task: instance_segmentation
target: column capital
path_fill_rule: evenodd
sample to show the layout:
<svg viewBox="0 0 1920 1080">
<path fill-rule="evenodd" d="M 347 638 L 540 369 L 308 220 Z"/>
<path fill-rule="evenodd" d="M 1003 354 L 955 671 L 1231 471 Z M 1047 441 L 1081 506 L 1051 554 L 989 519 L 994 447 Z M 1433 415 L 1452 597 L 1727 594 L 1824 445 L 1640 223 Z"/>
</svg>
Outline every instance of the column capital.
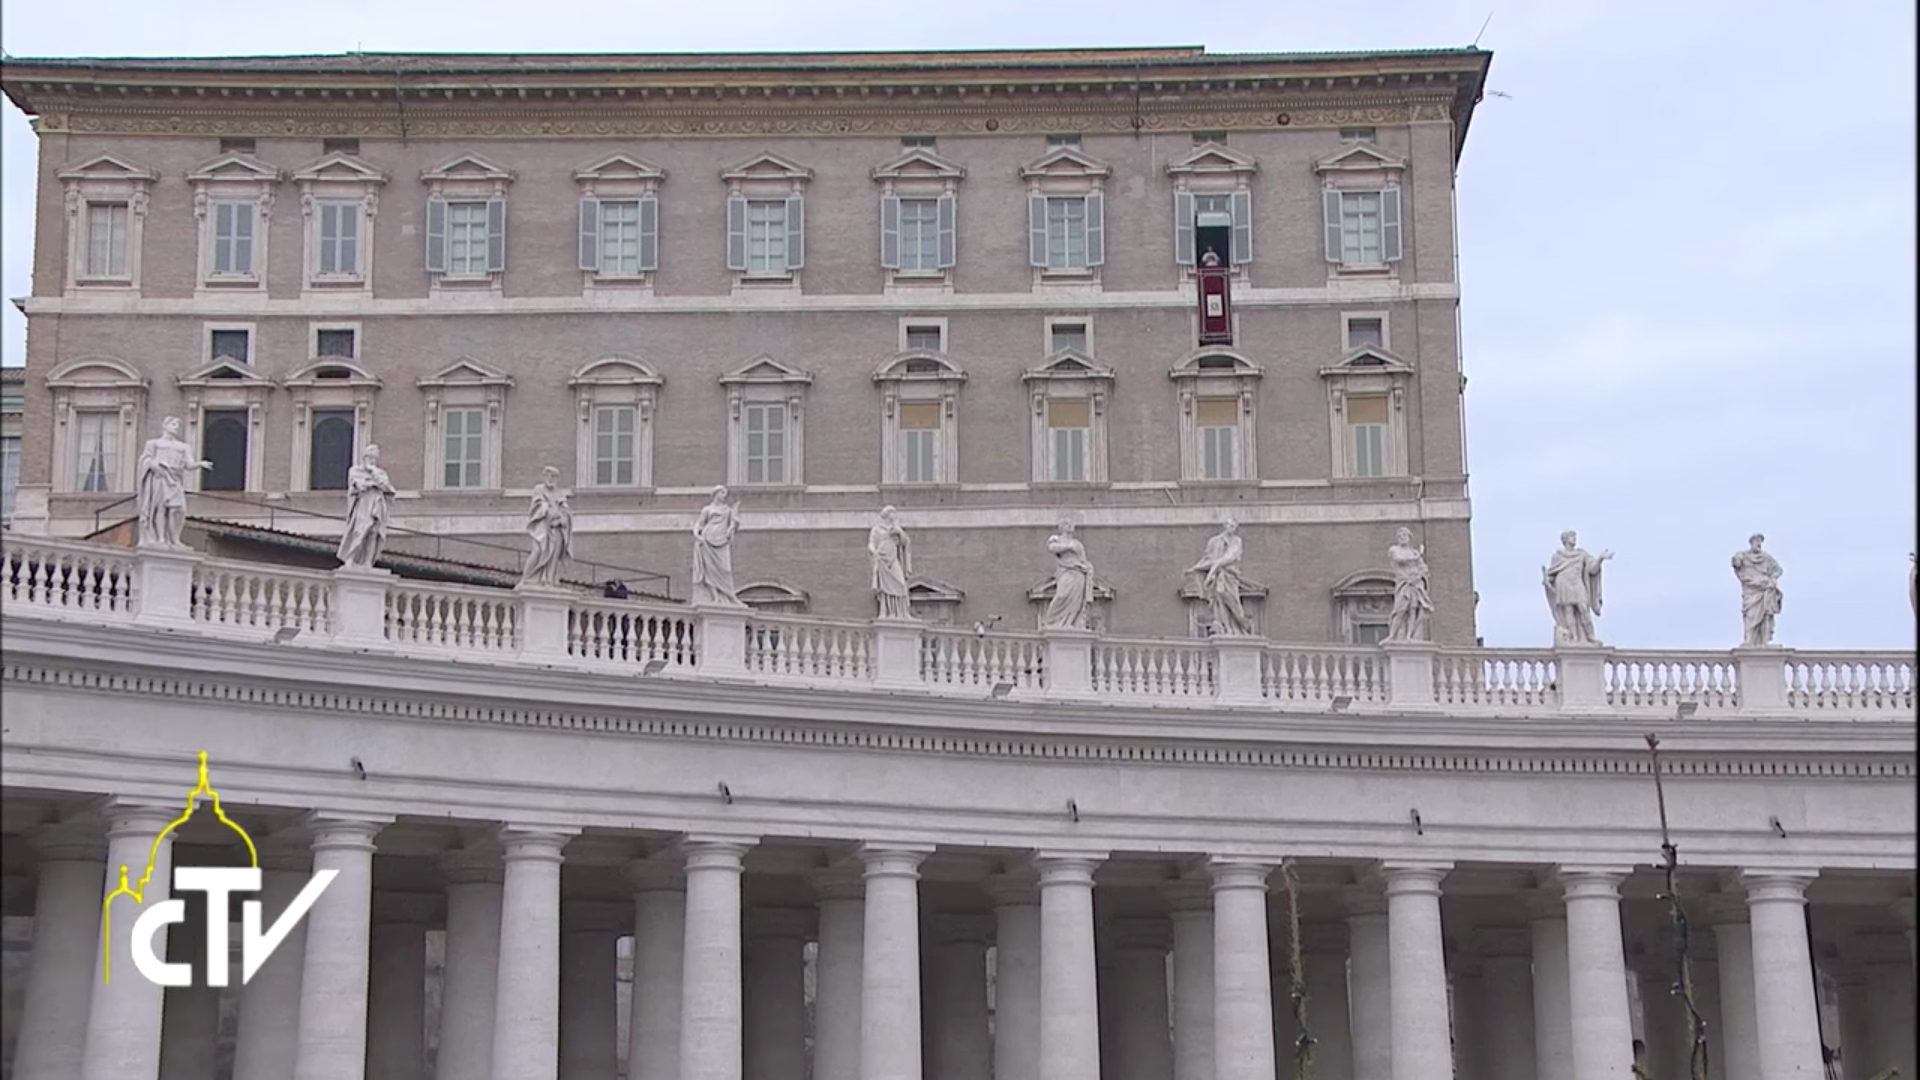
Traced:
<svg viewBox="0 0 1920 1080">
<path fill-rule="evenodd" d="M 1749 907 L 1765 903 L 1789 903 L 1804 904 L 1806 887 L 1818 876 L 1818 870 L 1746 870 L 1740 871 L 1740 878 L 1746 892 Z"/>
<path fill-rule="evenodd" d="M 1555 867 L 1555 877 L 1562 887 L 1564 897 L 1569 901 L 1577 899 L 1607 899 L 1616 901 L 1620 898 L 1619 887 L 1630 871 L 1629 867 L 1606 865 L 1574 864 L 1562 864 Z"/>
<path fill-rule="evenodd" d="M 747 909 L 742 935 L 749 940 L 765 940 L 796 939 L 804 941 L 813 933 L 816 925 L 816 913 L 810 908 L 765 907 L 755 906 Z"/>
<path fill-rule="evenodd" d="M 686 871 L 710 869 L 724 869 L 741 872 L 745 854 L 758 843 L 758 837 L 735 834 L 688 833 L 679 840 L 678 849 L 683 858 Z"/>
<path fill-rule="evenodd" d="M 928 915 L 926 925 L 933 941 L 939 944 L 991 944 L 994 940 L 995 920 L 991 914 L 964 912 L 944 912 Z"/>
<path fill-rule="evenodd" d="M 443 899 L 437 894 L 375 890 L 372 895 L 372 922 L 380 924 L 431 924 L 441 916 Z"/>
<path fill-rule="evenodd" d="M 1199 912 L 1212 912 L 1211 882 L 1203 878 L 1181 877 L 1167 880 L 1162 887 L 1171 909 L 1174 913 Z"/>
<path fill-rule="evenodd" d="M 855 863 L 838 863 L 808 871 L 806 878 L 814 893 L 817 902 L 863 900 L 865 895 L 864 876 L 864 867 Z"/>
<path fill-rule="evenodd" d="M 160 833 L 181 813 L 178 807 L 126 800 L 115 797 L 104 802 L 99 809 L 106 822 L 105 834 L 108 841 L 129 837 L 151 837 Z"/>
<path fill-rule="evenodd" d="M 27 841 L 41 861 L 72 861 L 104 863 L 107 852 L 106 838 L 100 827 L 84 822 L 62 822 L 36 826 L 27 833 Z"/>
<path fill-rule="evenodd" d="M 935 848 L 930 844 L 861 844 L 856 850 L 857 856 L 864 865 L 864 878 L 869 879 L 892 877 L 918 881 L 920 866 Z"/>
<path fill-rule="evenodd" d="M 1531 929 L 1527 927 L 1500 927 L 1484 926 L 1476 929 L 1470 939 L 1474 948 L 1483 958 L 1532 958 L 1532 945 Z"/>
<path fill-rule="evenodd" d="M 324 850 L 357 850 L 372 852 L 375 847 L 375 839 L 382 829 L 393 822 L 394 818 L 389 815 L 346 814 L 323 811 L 311 811 L 301 819 L 311 838 L 311 848 L 316 852 Z"/>
<path fill-rule="evenodd" d="M 684 861 L 680 851 L 675 850 L 631 860 L 623 868 L 623 874 L 635 893 L 656 892 L 683 892 L 685 888 Z"/>
<path fill-rule="evenodd" d="M 1207 864 L 1212 890 L 1216 892 L 1231 889 L 1267 889 L 1267 879 L 1278 863 L 1237 857 L 1210 857 Z"/>
<path fill-rule="evenodd" d="M 587 932 L 624 934 L 633 932 L 634 923 L 630 904 L 614 901 L 588 900 L 563 900 L 561 904 L 560 933 Z"/>
<path fill-rule="evenodd" d="M 1142 916 L 1113 918 L 1104 925 L 1105 943 L 1117 950 L 1136 950 L 1165 952 L 1172 947 L 1171 926 L 1165 918 Z"/>
<path fill-rule="evenodd" d="M 1107 858 L 1107 852 L 1085 852 L 1039 851 L 1033 855 L 1033 864 L 1039 878 L 1039 887 L 1044 891 L 1048 886 L 1073 885 L 1093 886 L 1093 873 Z"/>
<path fill-rule="evenodd" d="M 983 887 L 997 907 L 1034 906 L 1039 903 L 1038 878 L 1030 866 L 990 876 L 984 880 Z"/>
<path fill-rule="evenodd" d="M 501 884 L 504 871 L 499 850 L 488 845 L 479 847 L 449 849 L 441 852 L 437 859 L 445 881 L 449 885 L 484 884 Z"/>
<path fill-rule="evenodd" d="M 563 849 L 578 831 L 545 827 L 526 827 L 503 823 L 494 832 L 500 846 L 503 864 L 524 861 L 545 861 L 557 864 L 563 861 Z"/>
<path fill-rule="evenodd" d="M 1442 881 L 1452 869 L 1451 861 L 1394 861 L 1382 861 L 1378 866 L 1378 873 L 1384 884 L 1386 894 L 1389 898 L 1400 895 L 1440 895 Z"/>
</svg>

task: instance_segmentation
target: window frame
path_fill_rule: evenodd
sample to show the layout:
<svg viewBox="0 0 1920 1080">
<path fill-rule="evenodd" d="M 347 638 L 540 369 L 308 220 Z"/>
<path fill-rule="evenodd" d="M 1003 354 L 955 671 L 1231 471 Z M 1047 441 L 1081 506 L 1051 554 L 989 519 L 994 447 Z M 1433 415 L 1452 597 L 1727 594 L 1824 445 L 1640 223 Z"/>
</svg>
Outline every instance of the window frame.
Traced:
<svg viewBox="0 0 1920 1080">
<path fill-rule="evenodd" d="M 632 356 L 612 355 L 593 360 L 575 371 L 568 382 L 575 395 L 578 431 L 576 439 L 575 486 L 584 489 L 651 490 L 654 485 L 654 423 L 658 394 L 664 381 L 649 364 Z M 632 407 L 635 411 L 634 452 L 634 475 L 632 483 L 604 485 L 597 482 L 597 410 L 606 407 Z"/>
<path fill-rule="evenodd" d="M 303 219 L 303 258 L 302 289 L 304 294 L 371 293 L 376 251 L 375 224 L 382 190 L 391 177 L 350 152 L 330 152 L 291 175 L 299 186 Z M 358 204 L 357 265 L 350 271 L 323 272 L 324 222 L 326 205 Z"/>
<path fill-rule="evenodd" d="M 322 358 L 305 365 L 282 382 L 292 401 L 293 435 L 291 442 L 288 492 L 312 491 L 312 441 L 315 413 L 326 410 L 351 410 L 354 415 L 354 442 L 351 461 L 358 462 L 361 452 L 370 441 L 374 407 L 381 381 L 356 362 Z"/>
<path fill-rule="evenodd" d="M 1258 401 L 1265 370 L 1234 349 L 1209 346 L 1187 354 L 1172 366 L 1168 374 L 1175 386 L 1179 434 L 1181 484 L 1257 484 L 1259 477 L 1258 436 Z M 1233 439 L 1234 475 L 1230 477 L 1207 477 L 1204 429 L 1198 421 L 1201 401 L 1233 400 L 1236 404 L 1236 433 Z M 1223 359 L 1228 362 L 1223 365 L 1206 362 Z"/>
<path fill-rule="evenodd" d="M 447 367 L 415 383 L 424 393 L 426 409 L 425 446 L 422 474 L 422 490 L 495 493 L 502 490 L 502 444 L 506 397 L 513 384 L 512 378 L 464 355 Z M 451 409 L 478 409 L 482 415 L 480 476 L 478 485 L 449 487 L 444 484 L 446 434 L 441 421 L 445 411 Z"/>
<path fill-rule="evenodd" d="M 1022 167 L 1019 173 L 1027 186 L 1028 212 L 1028 257 L 1034 286 L 1067 285 L 1098 288 L 1106 258 L 1105 183 L 1112 171 L 1106 164 L 1085 154 L 1077 145 L 1054 145 L 1040 158 Z M 1084 264 L 1053 266 L 1052 209 L 1055 200 L 1082 200 Z"/>
<path fill-rule="evenodd" d="M 270 259 L 271 222 L 278 186 L 285 178 L 285 174 L 250 154 L 234 152 L 221 155 L 189 172 L 186 178 L 194 187 L 193 206 L 198 223 L 199 247 L 196 295 L 203 296 L 247 289 L 264 290 Z M 236 204 L 252 204 L 249 266 L 245 270 L 219 269 L 221 207 Z"/>
<path fill-rule="evenodd" d="M 732 275 L 735 292 L 768 288 L 798 290 L 805 263 L 805 195 L 813 171 L 771 152 L 763 152 L 721 173 L 727 194 L 723 251 L 727 269 Z M 781 268 L 753 270 L 749 234 L 750 203 L 782 203 L 783 254 Z"/>
<path fill-rule="evenodd" d="M 1406 402 L 1415 374 L 1413 368 L 1382 348 L 1363 347 L 1349 351 L 1338 363 L 1319 370 L 1328 394 L 1330 476 L 1334 481 L 1373 482 L 1403 480 L 1411 476 L 1409 421 L 1406 416 Z M 1384 472 L 1379 476 L 1360 476 L 1351 428 L 1347 420 L 1347 402 L 1349 398 L 1385 396 L 1388 406 L 1383 458 Z"/>
<path fill-rule="evenodd" d="M 723 376 L 719 379 L 727 393 L 728 434 L 728 484 L 759 489 L 804 488 L 805 397 L 812 380 L 811 374 L 764 355 Z M 748 480 L 746 407 L 750 404 L 760 406 L 781 406 L 786 412 L 786 473 L 779 483 Z"/>
<path fill-rule="evenodd" d="M 1395 276 L 1408 256 L 1411 236 L 1403 192 L 1406 163 L 1371 142 L 1341 142 L 1340 149 L 1315 161 L 1314 169 L 1321 182 L 1322 204 L 1323 258 L 1330 276 Z M 1380 260 L 1374 261 L 1347 261 L 1345 241 L 1346 197 L 1369 194 L 1378 195 Z"/>
<path fill-rule="evenodd" d="M 1341 330 L 1342 352 L 1348 354 L 1370 346 L 1355 343 L 1351 334 L 1354 322 L 1379 321 L 1381 341 L 1370 347 L 1386 352 L 1392 352 L 1390 313 L 1385 309 L 1375 310 L 1354 310 L 1341 312 Z"/>
<path fill-rule="evenodd" d="M 872 170 L 872 178 L 880 187 L 880 265 L 886 276 L 886 290 L 933 289 L 950 293 L 957 261 L 958 228 L 957 223 L 959 186 L 967 174 L 964 168 L 939 154 L 932 145 L 905 146 L 896 158 Z M 905 202 L 921 200 L 933 202 L 933 257 L 930 266 L 905 266 L 899 216 Z"/>
<path fill-rule="evenodd" d="M 509 191 L 516 174 L 475 155 L 466 153 L 420 175 L 429 188 L 425 212 L 423 268 L 429 277 L 429 296 L 485 290 L 501 293 L 508 264 Z M 480 263 L 484 269 L 474 270 L 471 261 L 458 272 L 452 270 L 452 207 L 457 204 L 481 204 L 485 204 L 483 223 L 484 249 Z"/>
<path fill-rule="evenodd" d="M 623 153 L 614 153 L 574 170 L 573 176 L 578 189 L 578 266 L 583 276 L 583 291 L 590 293 L 599 288 L 650 293 L 660 264 L 661 218 L 659 191 L 666 177 L 665 170 Z M 635 270 L 606 269 L 606 218 L 603 207 L 608 203 L 635 205 Z"/>
<path fill-rule="evenodd" d="M 337 362 L 360 363 L 364 350 L 362 324 L 358 321 L 314 321 L 308 325 L 308 361 L 313 362 Z M 327 332 L 348 332 L 352 334 L 353 349 L 351 354 L 345 357 L 320 352 L 320 335 Z"/>
<path fill-rule="evenodd" d="M 435 475 L 437 481 L 432 486 L 440 490 L 471 491 L 486 487 L 486 469 L 488 424 L 486 407 L 482 404 L 442 405 L 438 412 L 439 440 L 441 453 Z M 460 469 L 460 478 L 457 483 L 448 480 L 450 470 Z M 448 452 L 460 443 L 461 454 L 456 458 Z M 459 424 L 451 423 L 455 418 L 459 419 Z"/>
<path fill-rule="evenodd" d="M 1023 373 L 1029 396 L 1031 424 L 1030 475 L 1033 484 L 1102 485 L 1108 483 L 1108 440 L 1107 405 L 1115 379 L 1114 372 L 1095 363 L 1089 355 L 1070 349 L 1054 352 L 1044 363 Z M 1082 479 L 1064 480 L 1056 476 L 1053 429 L 1050 424 L 1050 403 L 1065 400 L 1086 401 L 1089 417 L 1086 441 L 1086 474 Z"/>
<path fill-rule="evenodd" d="M 105 356 L 89 356 L 67 362 L 49 372 L 46 383 L 51 395 L 54 430 L 50 484 L 54 493 L 70 493 L 79 491 L 75 475 L 77 427 L 73 419 L 78 412 L 108 413 L 118 416 L 116 460 L 111 492 L 124 493 L 135 491 L 135 463 L 148 395 L 148 380 L 124 362 Z"/>
<path fill-rule="evenodd" d="M 256 322 L 209 321 L 202 323 L 202 354 L 200 362 L 204 367 L 222 358 L 215 355 L 213 341 L 215 332 L 244 332 L 247 336 L 247 357 L 229 357 L 248 367 L 254 367 L 258 358 L 259 340 Z"/>
<path fill-rule="evenodd" d="M 1165 166 L 1174 188 L 1173 225 L 1174 264 L 1182 268 L 1182 280 L 1191 277 L 1197 268 L 1197 248 L 1194 224 L 1197 198 L 1225 198 L 1232 225 L 1227 262 L 1235 276 L 1244 276 L 1255 259 L 1253 183 L 1258 170 L 1258 159 L 1218 142 L 1204 142 Z"/>
<path fill-rule="evenodd" d="M 265 491 L 264 470 L 265 457 L 264 426 L 274 382 L 260 374 L 254 364 L 210 356 L 202 368 L 175 379 L 186 406 L 182 437 L 195 454 L 204 453 L 205 413 L 221 409 L 246 413 L 246 456 L 243 466 L 244 492 Z M 202 470 L 187 470 L 187 490 L 201 490 Z M 251 350 L 257 346 L 251 325 L 231 326 L 212 324 L 208 330 L 209 347 L 212 329 L 249 329 Z"/>
<path fill-rule="evenodd" d="M 881 391 L 881 413 L 880 484 L 920 488 L 959 484 L 959 434 L 957 398 L 968 377 L 944 351 L 904 348 L 880 363 L 872 378 Z M 936 474 L 932 480 L 911 480 L 907 478 L 904 428 L 900 425 L 902 405 L 937 405 L 941 423 L 933 439 Z M 945 344 L 946 319 L 902 318 L 900 332 L 903 347 L 909 326 L 937 326 Z"/>
<path fill-rule="evenodd" d="M 141 289 L 144 227 L 150 202 L 151 186 L 160 178 L 157 171 L 113 155 L 101 154 L 73 167 L 59 170 L 54 176 L 62 183 L 66 214 L 67 238 L 63 293 L 68 299 L 87 292 L 118 290 L 137 292 Z M 88 208 L 95 205 L 124 205 L 127 209 L 122 255 L 124 274 L 91 274 L 88 263 L 92 224 Z"/>
<path fill-rule="evenodd" d="M 1379 569 L 1366 569 L 1349 574 L 1331 589 L 1334 640 L 1342 645 L 1365 645 L 1357 639 L 1360 626 L 1379 627 L 1383 638 L 1390 619 L 1394 587 L 1391 571 Z"/>
</svg>

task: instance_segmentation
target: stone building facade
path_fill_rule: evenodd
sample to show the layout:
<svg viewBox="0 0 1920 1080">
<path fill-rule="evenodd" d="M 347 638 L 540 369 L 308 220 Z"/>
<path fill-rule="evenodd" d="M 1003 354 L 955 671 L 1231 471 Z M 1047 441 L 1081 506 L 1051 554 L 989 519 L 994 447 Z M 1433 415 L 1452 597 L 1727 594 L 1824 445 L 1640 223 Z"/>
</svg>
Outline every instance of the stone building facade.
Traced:
<svg viewBox="0 0 1920 1080">
<path fill-rule="evenodd" d="M 1075 517 L 1101 580 L 1101 625 L 1121 633 L 1198 633 L 1204 609 L 1180 575 L 1224 515 L 1243 523 L 1248 601 L 1262 630 L 1284 639 L 1373 642 L 1384 627 L 1382 552 L 1403 524 L 1428 548 L 1441 642 L 1474 640 L 1452 183 L 1491 54 L 1469 49 L 1347 55 L 1212 55 L 1191 48 L 892 55 L 535 58 L 390 56 L 128 61 L 9 60 L 5 93 L 36 120 L 40 173 L 18 530 L 76 536 L 125 516 L 135 448 L 173 414 L 209 461 L 192 515 L 325 534 L 348 460 L 371 441 L 402 491 L 398 525 L 517 544 L 526 491 L 550 463 L 574 491 L 580 556 L 670 573 L 685 597 L 692 512 L 718 482 L 742 501 L 738 572 L 752 602 L 840 617 L 869 615 L 860 550 L 872 512 L 890 502 L 913 535 L 917 605 L 934 620 L 1032 626 L 1049 564 L 1041 541 L 1063 514 Z M 1199 349 L 1192 265 L 1216 246 L 1233 267 L 1234 344 Z"/>
</svg>

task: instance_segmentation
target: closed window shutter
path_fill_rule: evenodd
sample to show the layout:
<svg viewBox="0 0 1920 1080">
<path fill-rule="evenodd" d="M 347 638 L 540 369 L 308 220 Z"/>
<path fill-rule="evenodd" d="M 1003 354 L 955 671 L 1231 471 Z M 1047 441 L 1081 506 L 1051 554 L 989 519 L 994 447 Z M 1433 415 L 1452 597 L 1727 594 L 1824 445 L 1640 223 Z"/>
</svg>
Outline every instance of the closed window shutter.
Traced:
<svg viewBox="0 0 1920 1080">
<path fill-rule="evenodd" d="M 1090 267 L 1101 266 L 1104 262 L 1104 239 L 1103 194 L 1096 192 L 1085 196 L 1086 248 L 1086 265 Z"/>
<path fill-rule="evenodd" d="M 726 254 L 728 270 L 744 272 L 747 268 L 746 245 L 746 229 L 747 201 L 743 196 L 733 195 L 728 198 Z"/>
<path fill-rule="evenodd" d="M 425 258 L 426 269 L 431 272 L 446 272 L 446 237 L 447 203 L 441 198 L 429 198 L 427 205 L 427 218 Z"/>
<path fill-rule="evenodd" d="M 937 208 L 938 248 L 938 266 L 943 269 L 952 268 L 956 262 L 956 198 L 951 192 L 939 196 Z"/>
<path fill-rule="evenodd" d="M 647 196 L 639 199 L 639 269 L 647 273 L 658 270 L 659 239 L 658 199 L 654 196 Z"/>
<path fill-rule="evenodd" d="M 1048 264 L 1047 209 L 1045 196 L 1034 194 L 1029 196 L 1030 256 L 1030 265 L 1044 269 Z"/>
<path fill-rule="evenodd" d="M 487 245 L 488 271 L 496 273 L 505 271 L 505 199 L 495 198 L 489 200 L 487 206 Z"/>
<path fill-rule="evenodd" d="M 1398 187 L 1388 187 L 1381 192 L 1382 246 L 1384 260 L 1390 262 L 1399 261 L 1402 256 L 1402 241 L 1400 193 Z"/>
<path fill-rule="evenodd" d="M 1323 193 L 1323 199 L 1325 230 L 1325 257 L 1328 262 L 1338 263 L 1342 262 L 1341 215 L 1341 192 L 1327 188 Z"/>
<path fill-rule="evenodd" d="M 900 201 L 897 195 L 887 194 L 882 196 L 881 211 L 881 266 L 887 269 L 896 269 L 900 268 L 899 247 L 899 233 Z"/>
<path fill-rule="evenodd" d="M 796 194 L 787 197 L 787 269 L 792 270 L 802 269 L 804 263 L 804 219 L 803 196 Z"/>
<path fill-rule="evenodd" d="M 1232 226 L 1230 262 L 1234 265 L 1242 265 L 1251 261 L 1253 257 L 1251 201 L 1251 193 L 1247 191 L 1237 191 L 1232 194 L 1231 203 Z"/>
<path fill-rule="evenodd" d="M 597 272 L 600 268 L 599 200 L 587 196 L 579 201 L 579 266 L 580 270 Z"/>
<path fill-rule="evenodd" d="M 1184 191 L 1175 191 L 1175 216 L 1176 264 L 1191 267 L 1195 262 L 1194 203 L 1192 193 Z"/>
</svg>

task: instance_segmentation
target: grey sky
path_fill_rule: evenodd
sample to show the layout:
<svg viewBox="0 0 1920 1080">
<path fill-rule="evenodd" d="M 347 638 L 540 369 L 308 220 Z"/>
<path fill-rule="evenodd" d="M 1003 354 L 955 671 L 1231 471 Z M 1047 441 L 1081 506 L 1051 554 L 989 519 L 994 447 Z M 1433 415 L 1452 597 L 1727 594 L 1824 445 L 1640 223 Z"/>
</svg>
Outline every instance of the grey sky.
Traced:
<svg viewBox="0 0 1920 1080">
<path fill-rule="evenodd" d="M 1907 596 L 1908 552 L 1915 550 L 1915 9 L 1907 0 L 1813 3 L 1611 0 L 1501 2 L 1481 43 L 1496 52 L 1490 95 L 1476 113 L 1458 180 L 1469 442 L 1479 629 L 1489 645 L 1542 646 L 1551 636 L 1538 570 L 1568 526 L 1590 550 L 1612 549 L 1600 635 L 1615 646 L 1727 648 L 1739 640 L 1738 595 L 1728 559 L 1758 529 L 1787 569 L 1780 641 L 1801 647 L 1908 647 L 1915 637 Z M 0 11 L 0 45 L 13 55 L 213 55 L 366 51 L 701 51 L 1200 44 L 1215 52 L 1462 46 L 1471 41 L 1496 0 L 1313 3 L 976 0 L 939 6 L 828 0 L 740 0 L 724 5 L 339 0 L 322 13 L 223 0 L 93 0 L 82 19 L 59 3 L 8 3 Z M 4 108 L 4 295 L 29 291 L 34 145 L 25 118 Z M 24 321 L 9 304 L 0 318 L 4 362 L 22 363 Z"/>
</svg>

